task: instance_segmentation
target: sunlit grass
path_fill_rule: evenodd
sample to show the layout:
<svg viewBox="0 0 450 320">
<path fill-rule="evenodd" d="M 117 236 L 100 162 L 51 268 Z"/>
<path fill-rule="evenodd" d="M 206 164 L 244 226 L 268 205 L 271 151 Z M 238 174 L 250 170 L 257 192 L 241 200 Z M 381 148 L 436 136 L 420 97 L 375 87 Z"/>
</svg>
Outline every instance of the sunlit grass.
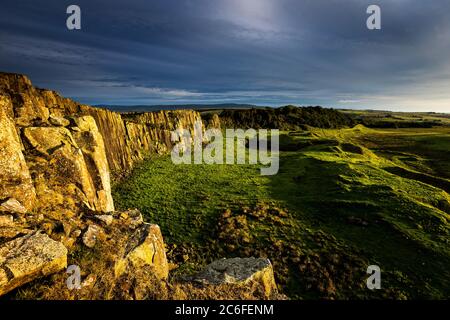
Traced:
<svg viewBox="0 0 450 320">
<path fill-rule="evenodd" d="M 438 128 L 433 135 L 431 129 L 376 130 L 358 126 L 352 129 L 332 130 L 312 129 L 308 132 L 282 133 L 280 140 L 286 151 L 280 151 L 280 173 L 271 177 L 261 177 L 258 165 L 174 165 L 168 157 L 152 159 L 144 163 L 133 172 L 132 176 L 114 188 L 115 204 L 122 209 L 137 207 L 142 211 L 148 221 L 159 224 L 167 241 L 172 244 L 188 244 L 198 251 L 189 263 L 207 264 L 224 252 L 214 249 L 216 245 L 215 232 L 218 218 L 226 208 L 235 209 L 265 203 L 287 208 L 291 213 L 285 226 L 252 221 L 250 230 L 261 243 L 268 241 L 270 247 L 278 239 L 298 247 L 300 251 L 319 252 L 316 243 L 308 236 L 322 231 L 334 238 L 324 244 L 328 251 L 344 250 L 368 263 L 379 264 L 385 274 L 384 286 L 407 298 L 441 298 L 450 296 L 450 198 L 445 190 L 445 177 L 437 176 L 436 172 L 448 169 L 446 158 L 439 154 L 450 150 L 448 132 Z M 313 297 L 301 286 L 301 280 L 292 282 L 283 289 L 294 297 Z M 371 297 L 372 293 L 362 290 L 354 293 L 342 290 L 340 297 Z M 302 274 L 297 271 L 290 275 L 301 279 Z M 356 220 L 365 222 L 363 226 L 349 222 Z M 277 252 L 268 247 L 267 254 Z"/>
</svg>

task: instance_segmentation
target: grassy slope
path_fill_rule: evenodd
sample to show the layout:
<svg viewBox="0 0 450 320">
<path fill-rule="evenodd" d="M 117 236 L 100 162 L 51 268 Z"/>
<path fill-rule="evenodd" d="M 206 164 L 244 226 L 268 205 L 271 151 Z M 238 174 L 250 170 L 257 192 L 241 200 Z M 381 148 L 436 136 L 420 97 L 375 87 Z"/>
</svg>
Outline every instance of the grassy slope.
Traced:
<svg viewBox="0 0 450 320">
<path fill-rule="evenodd" d="M 151 159 L 136 170 L 131 177 L 114 188 L 114 200 L 120 209 L 136 207 L 142 210 L 148 221 L 160 224 L 169 246 L 169 258 L 181 266 L 174 271 L 174 275 L 194 270 L 214 259 L 227 256 L 267 256 L 272 260 L 281 290 L 293 298 L 450 298 L 450 215 L 449 195 L 445 192 L 450 172 L 446 159 L 449 159 L 450 139 L 448 129 L 384 130 L 357 129 L 329 130 L 312 129 L 308 134 L 282 135 L 283 150 L 279 174 L 272 177 L 261 177 L 256 165 L 173 165 L 168 157 Z M 365 268 L 371 264 L 378 264 L 383 272 L 383 290 L 372 292 L 365 288 Z"/>
</svg>

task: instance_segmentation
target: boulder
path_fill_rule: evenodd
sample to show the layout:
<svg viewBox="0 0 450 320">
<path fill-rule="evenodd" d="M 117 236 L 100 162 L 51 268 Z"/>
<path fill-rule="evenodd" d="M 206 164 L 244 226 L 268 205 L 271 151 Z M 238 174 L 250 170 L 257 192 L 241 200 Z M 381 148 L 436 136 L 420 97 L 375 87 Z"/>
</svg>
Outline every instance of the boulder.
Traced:
<svg viewBox="0 0 450 320">
<path fill-rule="evenodd" d="M 6 212 L 15 213 L 24 214 L 28 211 L 27 210 L 20 202 L 13 198 L 11 198 L 6 201 L 0 204 L 0 212 Z"/>
<path fill-rule="evenodd" d="M 102 230 L 99 226 L 95 225 L 91 224 L 93 225 L 89 225 L 87 231 L 84 233 L 83 238 L 83 242 L 87 247 L 92 248 L 94 247 L 97 241 L 97 240 L 102 232 Z"/>
<path fill-rule="evenodd" d="M 46 234 L 37 233 L 33 233 L 3 244 L 0 248 L 0 296 L 16 288 L 37 278 L 52 274 L 63 269 L 67 266 L 67 250 L 62 244 L 51 239 Z"/>
<path fill-rule="evenodd" d="M 229 259 L 224 259 L 215 261 L 207 266 L 206 268 L 195 276 L 193 280 L 198 283 L 206 285 L 215 285 L 230 284 L 248 286 L 254 287 L 261 290 L 266 298 L 272 297 L 277 291 L 272 265 L 268 259 L 258 258 L 233 258 Z"/>
<path fill-rule="evenodd" d="M 124 256 L 115 263 L 115 276 L 118 277 L 126 273 L 133 273 L 133 270 L 149 267 L 152 269 L 153 273 L 158 279 L 167 280 L 169 271 L 164 242 L 160 229 L 158 225 L 144 223 L 139 227 L 137 228 L 127 241 Z"/>
</svg>

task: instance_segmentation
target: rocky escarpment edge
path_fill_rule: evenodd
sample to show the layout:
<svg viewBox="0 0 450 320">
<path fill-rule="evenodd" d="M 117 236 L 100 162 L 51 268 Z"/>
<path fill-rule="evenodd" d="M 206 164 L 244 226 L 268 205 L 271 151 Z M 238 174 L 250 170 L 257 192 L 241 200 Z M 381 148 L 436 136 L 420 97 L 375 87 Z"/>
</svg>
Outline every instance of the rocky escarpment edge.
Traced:
<svg viewBox="0 0 450 320">
<path fill-rule="evenodd" d="M 229 298 L 253 297 L 266 299 L 276 293 L 270 264 L 253 261 L 231 261 L 229 266 L 221 262 L 224 281 L 196 281 L 174 284 L 169 281 L 169 271 L 164 242 L 159 226 L 144 223 L 141 214 L 135 210 L 116 212 L 111 194 L 111 172 L 118 174 L 131 170 L 134 165 L 152 153 L 164 153 L 171 149 L 170 132 L 176 129 L 192 130 L 195 122 L 202 119 L 196 111 L 165 111 L 123 116 L 110 111 L 79 104 L 52 91 L 33 87 L 29 79 L 23 75 L 0 73 L 0 296 L 39 278 L 50 276 L 51 289 L 40 293 L 40 298 L 57 299 L 89 298 L 94 299 L 199 298 L 223 298 L 230 290 L 210 289 L 220 286 L 235 286 L 235 296 L 225 296 Z M 81 283 L 74 282 L 75 292 L 68 283 L 65 270 L 68 265 L 79 267 Z M 254 274 L 236 275 L 236 264 L 254 263 Z M 34 289 L 37 296 L 40 292 L 38 284 Z M 238 280 L 230 282 L 228 274 Z M 220 125 L 218 121 L 207 125 Z"/>
</svg>

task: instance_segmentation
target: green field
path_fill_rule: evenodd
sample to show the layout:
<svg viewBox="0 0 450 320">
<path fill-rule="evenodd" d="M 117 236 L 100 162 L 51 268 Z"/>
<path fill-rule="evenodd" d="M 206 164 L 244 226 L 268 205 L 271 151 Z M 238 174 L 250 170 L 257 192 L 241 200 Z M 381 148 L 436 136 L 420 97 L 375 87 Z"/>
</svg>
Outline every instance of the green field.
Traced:
<svg viewBox="0 0 450 320">
<path fill-rule="evenodd" d="M 173 264 L 172 281 L 176 281 L 218 258 L 240 256 L 268 257 L 273 263 L 277 282 L 282 293 L 293 299 L 351 299 L 392 298 L 396 299 L 433 298 L 450 298 L 450 187 L 450 127 L 426 129 L 369 129 L 359 125 L 352 129 L 310 129 L 306 131 L 285 132 L 281 133 L 280 170 L 276 176 L 260 176 L 259 165 L 173 165 L 169 156 L 149 159 L 134 170 L 130 177 L 115 185 L 113 196 L 118 209 L 139 208 L 149 222 L 160 224 L 168 247 L 168 257 Z M 366 270 L 369 265 L 379 265 L 382 271 L 382 290 L 369 291 L 366 287 Z"/>
</svg>

